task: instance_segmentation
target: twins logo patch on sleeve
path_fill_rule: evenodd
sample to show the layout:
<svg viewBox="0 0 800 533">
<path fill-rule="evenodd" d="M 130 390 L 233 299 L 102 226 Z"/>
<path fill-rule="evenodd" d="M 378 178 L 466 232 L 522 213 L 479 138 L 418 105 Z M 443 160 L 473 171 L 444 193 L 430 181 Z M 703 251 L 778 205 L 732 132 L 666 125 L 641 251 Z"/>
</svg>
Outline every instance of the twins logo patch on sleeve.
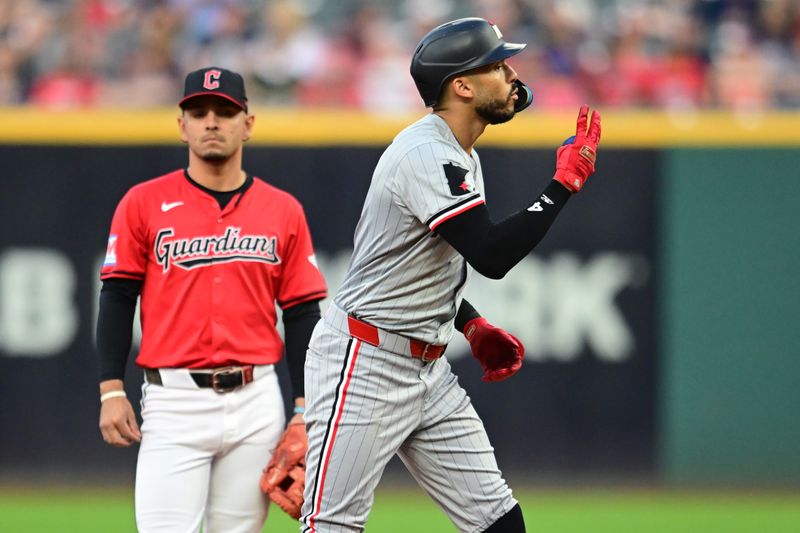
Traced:
<svg viewBox="0 0 800 533">
<path fill-rule="evenodd" d="M 475 188 L 466 178 L 469 171 L 451 162 L 447 162 L 443 167 L 450 191 L 453 196 L 461 196 L 473 191 Z"/>
</svg>

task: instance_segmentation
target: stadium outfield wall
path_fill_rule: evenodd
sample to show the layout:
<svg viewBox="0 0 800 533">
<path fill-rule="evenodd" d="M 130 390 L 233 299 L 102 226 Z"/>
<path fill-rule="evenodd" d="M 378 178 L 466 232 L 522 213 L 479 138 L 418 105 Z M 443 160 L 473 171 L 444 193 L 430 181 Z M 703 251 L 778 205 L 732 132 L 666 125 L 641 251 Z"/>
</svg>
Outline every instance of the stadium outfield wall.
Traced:
<svg viewBox="0 0 800 533">
<path fill-rule="evenodd" d="M 584 192 L 572 200 L 541 246 L 501 282 L 472 276 L 467 297 L 490 319 L 518 335 L 527 346 L 525 370 L 511 381 L 484 385 L 464 343 L 458 339 L 447 353 L 486 423 L 503 468 L 534 483 L 562 480 L 620 478 L 687 484 L 800 484 L 800 426 L 795 407 L 800 404 L 800 336 L 793 322 L 800 313 L 796 272 L 800 271 L 797 202 L 800 186 L 795 174 L 800 165 L 800 114 L 768 115 L 605 113 L 599 168 Z M 0 234 L 0 423 L 11 430 L 0 432 L 0 470 L 8 475 L 25 472 L 88 472 L 132 468 L 135 452 L 104 447 L 96 430 L 97 396 L 92 340 L 99 286 L 97 275 L 114 206 L 130 185 L 186 164 L 185 150 L 177 140 L 176 110 L 53 112 L 0 108 L 0 162 L 4 188 L 0 206 L 7 219 Z M 305 206 L 323 272 L 333 290 L 342 279 L 352 245 L 352 234 L 373 167 L 386 143 L 415 116 L 384 116 L 335 111 L 256 109 L 256 135 L 245 151 L 245 168 L 296 195 Z M 487 132 L 480 145 L 491 214 L 498 219 L 520 208 L 542 188 L 552 172 L 555 148 L 570 132 L 574 113 L 531 113 Z M 129 364 L 128 393 L 138 398 L 138 370 Z"/>
<path fill-rule="evenodd" d="M 603 147 L 625 148 L 722 147 L 752 146 L 757 147 L 800 147 L 800 113 L 716 112 L 683 111 L 668 113 L 637 111 L 603 112 Z M 0 116 L 5 127 L 0 130 L 0 144 L 82 145 L 173 145 L 176 141 L 176 119 L 179 109 L 107 110 L 42 110 L 22 107 L 0 108 Z M 256 126 L 251 144 L 271 146 L 384 146 L 408 123 L 422 116 L 424 111 L 413 114 L 383 114 L 337 110 L 275 108 L 255 108 Z M 560 142 L 570 133 L 577 111 L 526 112 L 503 126 L 488 128 L 479 145 L 511 148 L 548 147 Z"/>
</svg>

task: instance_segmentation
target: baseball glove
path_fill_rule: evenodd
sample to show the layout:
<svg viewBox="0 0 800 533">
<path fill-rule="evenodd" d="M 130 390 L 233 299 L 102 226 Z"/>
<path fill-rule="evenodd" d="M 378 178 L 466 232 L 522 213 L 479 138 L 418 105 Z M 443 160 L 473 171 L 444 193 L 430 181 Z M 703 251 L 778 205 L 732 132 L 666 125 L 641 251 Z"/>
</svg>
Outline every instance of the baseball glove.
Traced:
<svg viewBox="0 0 800 533">
<path fill-rule="evenodd" d="M 260 480 L 260 487 L 263 492 L 284 511 L 295 519 L 299 519 L 303 502 L 303 496 L 305 485 L 305 456 L 308 444 L 305 429 L 302 423 L 289 424 L 282 436 L 268 465 L 264 468 Z"/>
</svg>

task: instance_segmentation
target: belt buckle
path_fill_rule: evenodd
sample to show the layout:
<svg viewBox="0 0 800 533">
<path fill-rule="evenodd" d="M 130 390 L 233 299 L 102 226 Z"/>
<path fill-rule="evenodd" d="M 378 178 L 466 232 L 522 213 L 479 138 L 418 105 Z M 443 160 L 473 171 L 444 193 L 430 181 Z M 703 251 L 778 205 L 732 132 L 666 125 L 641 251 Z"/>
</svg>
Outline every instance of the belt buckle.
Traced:
<svg viewBox="0 0 800 533">
<path fill-rule="evenodd" d="M 244 383 L 244 374 L 241 368 L 233 367 L 223 367 L 213 371 L 211 375 L 211 387 L 215 392 L 222 393 L 230 392 L 245 384 Z M 237 373 L 241 374 L 241 383 L 231 386 L 225 386 L 220 384 L 220 376 L 229 376 Z"/>
<path fill-rule="evenodd" d="M 427 342 L 424 346 L 420 359 L 424 362 L 430 362 L 436 360 L 436 357 L 427 357 L 427 354 L 432 344 L 428 343 Z"/>
</svg>

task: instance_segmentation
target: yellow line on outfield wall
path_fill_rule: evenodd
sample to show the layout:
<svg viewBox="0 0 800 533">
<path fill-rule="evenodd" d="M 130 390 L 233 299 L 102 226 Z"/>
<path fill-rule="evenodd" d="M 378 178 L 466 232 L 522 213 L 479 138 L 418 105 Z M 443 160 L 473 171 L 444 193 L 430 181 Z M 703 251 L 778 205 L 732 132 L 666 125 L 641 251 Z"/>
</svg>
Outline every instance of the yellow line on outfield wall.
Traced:
<svg viewBox="0 0 800 533">
<path fill-rule="evenodd" d="M 721 112 L 683 113 L 670 114 L 651 112 L 604 112 L 602 145 L 615 147 L 770 146 L 800 146 L 800 112 L 738 115 Z M 129 110 L 46 111 L 29 108 L 0 108 L 0 144 L 96 145 L 178 144 L 177 109 Z M 424 112 L 398 115 L 348 111 L 270 108 L 254 109 L 256 122 L 252 144 L 282 146 L 384 146 L 406 125 L 422 116 Z M 477 146 L 548 147 L 556 145 L 573 132 L 576 112 L 547 112 L 529 111 L 502 125 L 489 127 Z"/>
</svg>

